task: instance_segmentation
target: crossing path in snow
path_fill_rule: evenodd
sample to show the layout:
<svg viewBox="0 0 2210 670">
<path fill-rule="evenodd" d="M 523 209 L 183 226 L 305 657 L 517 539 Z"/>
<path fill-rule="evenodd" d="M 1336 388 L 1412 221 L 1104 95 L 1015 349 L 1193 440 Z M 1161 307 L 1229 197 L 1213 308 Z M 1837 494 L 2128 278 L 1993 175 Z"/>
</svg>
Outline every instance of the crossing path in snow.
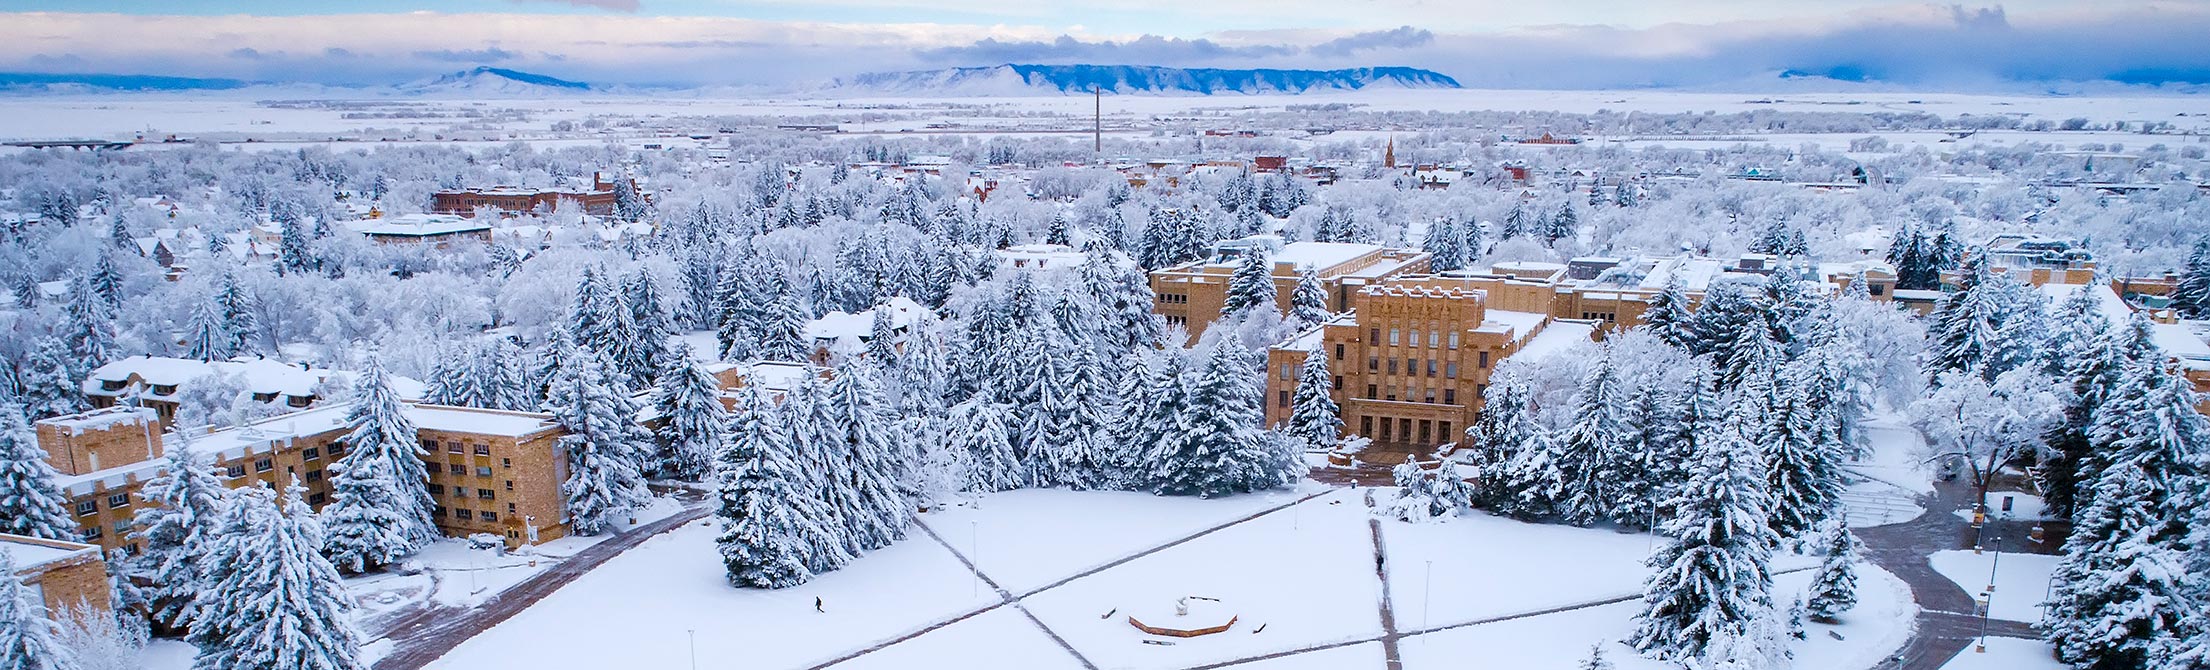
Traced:
<svg viewBox="0 0 2210 670">
<path fill-rule="evenodd" d="M 1292 507 L 1334 492 L 1336 489 L 1326 489 L 1297 497 L 1289 502 L 1272 506 L 1078 572 L 1018 594 L 1010 593 L 980 569 L 971 559 L 927 524 L 925 519 L 914 517 L 915 525 L 952 555 L 1000 596 L 998 602 L 936 621 L 899 636 L 839 655 L 812 666 L 807 670 L 823 670 L 910 640 L 1003 607 L 1011 606 L 1018 610 L 1084 667 L 1093 670 L 1097 667 L 1068 643 L 1055 631 L 1027 610 L 1022 601 L 1072 582 L 1193 541 Z"/>
</svg>

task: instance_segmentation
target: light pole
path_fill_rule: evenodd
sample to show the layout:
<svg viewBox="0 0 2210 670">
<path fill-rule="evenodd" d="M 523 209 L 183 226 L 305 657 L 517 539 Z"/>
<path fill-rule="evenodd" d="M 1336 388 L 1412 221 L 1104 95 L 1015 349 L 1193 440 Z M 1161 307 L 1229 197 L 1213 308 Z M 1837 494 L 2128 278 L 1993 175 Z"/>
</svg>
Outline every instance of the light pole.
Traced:
<svg viewBox="0 0 2210 670">
<path fill-rule="evenodd" d="M 1987 591 L 1991 594 L 1995 589 L 1996 580 L 2001 553 L 2000 548 L 2001 536 L 1996 536 L 1991 539 L 1991 543 L 1994 550 L 1994 554 L 1991 560 L 1990 574 Z"/>
<path fill-rule="evenodd" d="M 697 660 L 695 644 L 695 629 L 687 630 L 689 639 L 689 649 L 691 670 L 697 670 Z"/>
</svg>

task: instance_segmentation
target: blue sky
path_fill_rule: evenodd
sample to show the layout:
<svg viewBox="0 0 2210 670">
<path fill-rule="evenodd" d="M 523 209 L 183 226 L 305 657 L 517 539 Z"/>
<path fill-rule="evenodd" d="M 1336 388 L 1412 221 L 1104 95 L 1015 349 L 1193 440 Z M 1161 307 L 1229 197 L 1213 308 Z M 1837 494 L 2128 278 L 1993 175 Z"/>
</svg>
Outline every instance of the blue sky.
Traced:
<svg viewBox="0 0 2210 670">
<path fill-rule="evenodd" d="M 1049 0 L 445 0 L 438 2 L 365 2 L 341 0 L 0 0 L 0 70 L 161 74 L 330 83 L 389 83 L 480 65 L 497 65 L 593 82 L 790 85 L 867 71 L 1026 62 L 1085 62 L 1231 67 L 1330 67 L 1406 65 L 1436 69 L 1475 86 L 1569 88 L 1709 85 L 1797 70 L 1925 87 L 2056 81 L 2210 82 L 2210 0 L 2026 0 L 1971 6 L 1868 0 L 1511 0 Z"/>
</svg>

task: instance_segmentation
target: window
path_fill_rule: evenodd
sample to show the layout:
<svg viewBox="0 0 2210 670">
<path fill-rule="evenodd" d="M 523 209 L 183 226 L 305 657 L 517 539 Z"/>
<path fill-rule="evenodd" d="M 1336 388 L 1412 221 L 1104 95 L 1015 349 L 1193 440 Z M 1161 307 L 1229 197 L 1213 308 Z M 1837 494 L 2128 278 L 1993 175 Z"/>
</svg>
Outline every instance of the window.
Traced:
<svg viewBox="0 0 2210 670">
<path fill-rule="evenodd" d="M 104 527 L 95 525 L 84 530 L 82 534 L 83 542 L 88 543 L 98 543 L 100 539 L 104 536 Z"/>
<path fill-rule="evenodd" d="M 313 493 L 308 496 L 308 501 L 310 504 L 319 506 L 325 504 L 327 498 L 327 494 L 319 492 Z"/>
<path fill-rule="evenodd" d="M 310 447 L 303 450 L 302 454 L 304 460 L 316 460 L 320 458 L 320 452 L 319 448 L 314 448 Z"/>
<path fill-rule="evenodd" d="M 433 507 L 432 516 L 441 518 L 448 515 L 448 509 L 442 506 Z"/>
<path fill-rule="evenodd" d="M 1333 377 L 1332 390 L 1339 391 L 1343 389 L 1343 376 L 1337 375 Z"/>
<path fill-rule="evenodd" d="M 273 458 L 257 459 L 254 463 L 254 469 L 256 473 L 273 471 Z"/>
<path fill-rule="evenodd" d="M 1374 356 L 1369 356 L 1368 363 L 1368 368 L 1369 372 L 1375 372 L 1379 370 L 1379 358 Z"/>
<path fill-rule="evenodd" d="M 95 514 L 98 510 L 98 501 L 89 499 L 76 502 L 76 513 L 79 515 L 88 515 Z"/>
<path fill-rule="evenodd" d="M 1885 295 L 1886 287 L 1881 284 L 1871 283 L 1867 283 L 1868 294 L 1871 296 L 1880 296 Z"/>
<path fill-rule="evenodd" d="M 1398 373 L 1398 360 L 1393 357 L 1388 360 L 1387 372 L 1391 375 L 1394 375 Z"/>
<path fill-rule="evenodd" d="M 324 470 L 311 470 L 306 475 L 305 479 L 309 482 L 321 482 L 324 478 Z"/>
<path fill-rule="evenodd" d="M 1423 402 L 1431 404 L 1435 403 L 1436 399 L 1435 389 L 1429 388 L 1423 390 Z"/>
<path fill-rule="evenodd" d="M 1477 395 L 1485 398 L 1486 390 L 1489 384 L 1478 384 L 1476 389 Z"/>
<path fill-rule="evenodd" d="M 328 456 L 332 458 L 337 458 L 343 456 L 346 450 L 343 443 L 332 443 L 327 447 Z"/>
<path fill-rule="evenodd" d="M 481 511 L 480 516 L 481 520 L 485 522 L 493 522 L 497 521 L 497 513 L 490 511 Z"/>
<path fill-rule="evenodd" d="M 477 491 L 477 499 L 490 500 L 495 499 L 495 493 L 492 489 L 484 488 L 479 488 Z"/>
<path fill-rule="evenodd" d="M 1457 332 L 1452 332 L 1448 335 L 1447 344 L 1447 348 L 1454 350 L 1459 348 L 1460 344 L 1460 334 Z"/>
<path fill-rule="evenodd" d="M 1374 427 L 1373 422 L 1373 417 L 1368 416 L 1359 418 L 1361 427 L 1360 434 L 1364 436 L 1372 436 Z"/>
<path fill-rule="evenodd" d="M 1393 386 L 1388 389 L 1385 399 L 1393 402 L 1398 400 L 1398 396 L 1396 387 Z"/>
<path fill-rule="evenodd" d="M 271 392 L 257 392 L 252 394 L 253 401 L 264 403 L 273 402 L 276 398 L 277 393 Z"/>
<path fill-rule="evenodd" d="M 1456 379 L 1458 375 L 1456 361 L 1446 361 L 1444 365 L 1445 378 L 1450 379 Z"/>
<path fill-rule="evenodd" d="M 102 389 L 108 391 L 119 391 L 124 389 L 126 384 L 125 380 L 102 380 Z"/>
<path fill-rule="evenodd" d="M 1367 340 L 1369 344 L 1377 344 L 1381 341 L 1379 328 L 1370 328 Z"/>
<path fill-rule="evenodd" d="M 508 502 L 506 508 L 508 513 L 512 514 L 516 513 L 516 503 Z"/>
<path fill-rule="evenodd" d="M 1455 392 L 1455 388 L 1445 388 L 1443 391 L 1443 404 L 1456 404 Z M 1446 427 L 1445 432 L 1448 432 Z"/>
<path fill-rule="evenodd" d="M 175 393 L 177 389 L 177 385 L 152 385 L 153 392 L 158 395 L 171 395 Z"/>
<path fill-rule="evenodd" d="M 445 485 L 432 483 L 428 485 L 427 489 L 431 495 L 443 495 L 445 492 Z"/>
<path fill-rule="evenodd" d="M 1438 371 L 1438 362 L 1433 359 L 1425 359 L 1426 376 L 1431 378 L 1436 376 Z"/>
<path fill-rule="evenodd" d="M 501 463 L 503 468 L 511 468 L 511 458 L 502 458 Z"/>
<path fill-rule="evenodd" d="M 1334 347 L 1334 358 L 1337 360 L 1342 360 L 1345 355 L 1345 345 L 1341 343 L 1337 343 Z"/>
<path fill-rule="evenodd" d="M 1397 420 L 1398 424 L 1398 433 L 1402 439 L 1409 441 L 1412 435 L 1412 424 L 1413 420 L 1409 418 L 1401 418 Z"/>
<path fill-rule="evenodd" d="M 1393 346 L 1397 346 L 1401 344 L 1401 333 L 1399 328 L 1391 328 L 1389 331 L 1389 345 Z"/>
<path fill-rule="evenodd" d="M 1417 329 L 1413 329 L 1409 331 L 1408 345 L 1415 347 L 1419 346 L 1421 341 L 1421 331 Z"/>
<path fill-rule="evenodd" d="M 1490 356 L 1490 352 L 1484 351 L 1479 353 L 1478 358 L 1478 363 L 1477 367 L 1484 369 L 1489 368 Z"/>
<path fill-rule="evenodd" d="M 478 466 L 475 470 L 475 475 L 479 477 L 488 477 L 492 476 L 492 468 L 488 466 Z"/>
<path fill-rule="evenodd" d="M 514 490 L 514 480 L 506 480 L 504 483 L 505 490 L 510 491 Z"/>
<path fill-rule="evenodd" d="M 1427 346 L 1430 348 L 1435 348 L 1440 346 L 1440 335 L 1439 331 L 1433 330 L 1428 331 L 1428 339 Z"/>
<path fill-rule="evenodd" d="M 1290 405 L 1291 395 L 1289 391 L 1283 390 L 1285 391 L 1278 391 L 1278 398 L 1277 402 L 1278 406 L 1287 408 Z"/>
<path fill-rule="evenodd" d="M 458 463 L 448 464 L 448 473 L 454 475 L 463 475 L 466 471 L 466 466 Z"/>
<path fill-rule="evenodd" d="M 422 439 L 420 442 L 423 450 L 427 452 L 434 452 L 438 450 L 438 442 L 433 439 Z"/>
<path fill-rule="evenodd" d="M 475 444 L 473 447 L 473 454 L 480 456 L 489 456 L 491 453 L 490 446 L 486 444 Z"/>
<path fill-rule="evenodd" d="M 452 511 L 454 518 L 461 520 L 472 520 L 473 514 L 471 510 L 463 508 L 457 508 Z"/>
<path fill-rule="evenodd" d="M 245 469 L 243 465 L 234 464 L 226 467 L 225 472 L 226 476 L 232 478 L 242 477 L 245 473 Z"/>
<path fill-rule="evenodd" d="M 130 506 L 129 493 L 119 493 L 108 496 L 108 505 L 110 509 L 121 509 Z"/>
<path fill-rule="evenodd" d="M 1447 440 L 1454 439 L 1452 430 L 1453 424 L 1448 421 L 1442 421 L 1439 425 L 1439 438 Z"/>
<path fill-rule="evenodd" d="M 1423 444 L 1432 442 L 1432 432 L 1433 424 L 1431 420 L 1421 420 L 1418 422 L 1419 430 L 1419 437 L 1418 442 Z"/>
<path fill-rule="evenodd" d="M 1366 387 L 1366 397 L 1369 399 L 1374 399 L 1378 398 L 1378 386 L 1374 384 L 1368 384 Z"/>
<path fill-rule="evenodd" d="M 1290 364 L 1284 363 L 1279 370 L 1280 379 L 1286 381 L 1295 379 L 1295 367 Z"/>
<path fill-rule="evenodd" d="M 1381 419 L 1380 424 L 1381 433 L 1378 439 L 1384 442 L 1392 441 L 1392 433 L 1393 421 L 1385 417 Z"/>
<path fill-rule="evenodd" d="M 461 443 L 457 441 L 447 441 L 446 445 L 448 453 L 455 454 L 459 454 L 463 453 L 463 447 Z"/>
<path fill-rule="evenodd" d="M 304 408 L 309 406 L 312 402 L 312 398 L 308 396 L 289 396 L 287 399 L 287 404 L 292 407 L 299 408 Z"/>
</svg>

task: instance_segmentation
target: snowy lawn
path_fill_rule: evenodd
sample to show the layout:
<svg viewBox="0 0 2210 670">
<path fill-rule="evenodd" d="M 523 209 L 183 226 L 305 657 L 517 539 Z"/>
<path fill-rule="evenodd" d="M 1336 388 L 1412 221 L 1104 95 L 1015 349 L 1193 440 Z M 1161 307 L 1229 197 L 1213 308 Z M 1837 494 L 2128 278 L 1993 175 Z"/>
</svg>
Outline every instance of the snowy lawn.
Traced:
<svg viewBox="0 0 2210 670">
<path fill-rule="evenodd" d="M 1400 630 L 1424 629 L 1423 619 L 1433 626 L 1518 614 L 1639 593 L 1650 570 L 1642 563 L 1661 541 L 1648 534 L 1520 522 L 1477 511 L 1445 522 L 1414 524 L 1385 519 L 1382 528 Z M 1815 558 L 1784 554 L 1773 557 L 1775 570 L 1816 564 Z M 1393 492 L 1377 491 L 1377 503 L 1388 500 Z M 1431 607 L 1426 602 L 1431 592 L 1434 601 Z M 1432 584 L 1428 584 L 1431 561 Z"/>
<path fill-rule="evenodd" d="M 1970 646 L 1942 666 L 1941 670 L 2068 670 L 2069 666 L 2058 661 L 2053 656 L 2053 647 L 2045 641 L 2013 638 L 1987 638 L 1985 653 L 1976 652 Z"/>
<path fill-rule="evenodd" d="M 1867 442 L 1871 453 L 1866 458 L 1851 464 L 1850 469 L 1869 477 L 1916 494 L 1932 493 L 1934 489 L 1928 473 L 1922 462 L 1924 455 L 1924 439 L 1900 414 L 1892 413 L 1870 417 L 1865 423 Z"/>
<path fill-rule="evenodd" d="M 1164 543 L 1324 490 L 1324 486 L 1306 482 L 1303 488 L 1203 501 L 1133 492 L 1075 492 L 1060 490 L 1019 490 L 992 495 L 926 515 L 920 519 L 1001 586 L 1018 594 Z"/>
<path fill-rule="evenodd" d="M 1028 599 L 1029 609 L 1099 666 L 1111 668 L 1177 668 L 1379 635 L 1379 586 L 1373 575 L 1373 547 L 1365 509 L 1356 490 L 1340 489 L 1302 504 L 1142 558 Z M 1187 595 L 1219 599 L 1219 611 L 1238 617 L 1234 626 L 1222 634 L 1179 640 L 1154 637 L 1132 627 L 1126 617 L 1140 613 L 1172 619 L 1173 602 Z M 1171 645 L 1145 644 L 1145 639 L 1175 643 Z"/>
<path fill-rule="evenodd" d="M 994 610 L 837 666 L 849 670 L 909 670 L 917 668 L 957 667 L 963 670 L 1079 670 L 1082 666 L 1017 610 L 1009 607 Z M 707 664 L 702 662 L 700 667 L 754 667 L 747 665 Z"/>
<path fill-rule="evenodd" d="M 1977 595 L 1986 591 L 1992 568 L 1995 579 L 1995 591 L 1990 601 L 1990 616 L 2000 619 L 2036 623 L 2042 619 L 2042 604 L 2048 593 L 2051 575 L 2059 560 L 2058 556 L 2004 552 L 1997 561 L 1997 554 L 1991 551 L 1976 555 L 1970 550 L 1939 551 L 1930 557 L 1932 567 L 1969 593 Z"/>
<path fill-rule="evenodd" d="M 1519 670 L 1568 670 L 1578 667 L 1593 645 L 1603 643 L 1606 655 L 1618 670 L 1671 670 L 1671 664 L 1642 658 L 1621 642 L 1632 633 L 1641 602 L 1629 602 L 1486 624 L 1406 638 L 1399 643 L 1406 670 L 1445 670 L 1464 667 L 1468 658 L 1482 659 L 1481 666 Z M 1868 563 L 1858 563 L 1860 603 L 1836 625 L 1806 622 L 1807 639 L 1791 643 L 1796 656 L 1792 670 L 1862 670 L 1891 654 L 1908 639 L 1915 609 L 1906 586 L 1898 579 Z M 1775 579 L 1775 599 L 1787 603 L 1810 583 L 1810 572 L 1783 575 Z"/>
<path fill-rule="evenodd" d="M 1237 670 L 1342 670 L 1349 669 L 1382 668 L 1386 665 L 1385 652 L 1380 642 L 1372 642 L 1232 666 Z"/>
</svg>

